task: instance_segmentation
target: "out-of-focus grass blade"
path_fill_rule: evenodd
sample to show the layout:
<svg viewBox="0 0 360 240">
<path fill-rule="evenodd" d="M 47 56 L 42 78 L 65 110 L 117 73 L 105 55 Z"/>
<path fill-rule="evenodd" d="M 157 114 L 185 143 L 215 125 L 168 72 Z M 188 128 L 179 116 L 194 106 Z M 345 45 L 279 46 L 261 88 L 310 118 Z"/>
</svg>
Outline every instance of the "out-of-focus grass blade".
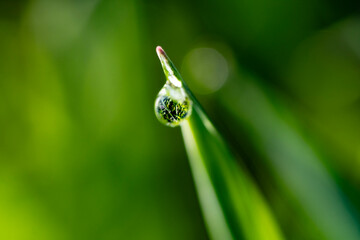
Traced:
<svg viewBox="0 0 360 240">
<path fill-rule="evenodd" d="M 285 198 L 290 199 L 286 203 L 298 212 L 296 216 L 289 216 L 290 219 L 296 218 L 296 224 L 302 226 L 306 225 L 311 226 L 304 232 L 304 226 L 301 231 L 307 239 L 326 239 L 333 240 L 342 239 L 353 240 L 360 239 L 360 232 L 359 223 L 353 215 L 352 209 L 345 197 L 323 164 L 321 158 L 310 144 L 306 141 L 289 116 L 287 111 L 278 111 L 282 107 L 279 103 L 275 106 L 272 100 L 263 92 L 265 91 L 254 77 L 245 74 L 223 90 L 225 94 L 221 101 L 230 114 L 234 116 L 238 124 L 243 126 L 247 129 L 248 139 L 265 162 L 263 163 L 274 176 L 278 192 Z"/>
<path fill-rule="evenodd" d="M 282 239 L 282 235 L 274 218 L 270 210 L 260 192 L 246 171 L 237 164 L 227 145 L 212 124 L 193 95 L 183 81 L 179 73 L 161 48 L 158 48 L 157 51 L 163 67 L 167 79 L 176 77 L 181 82 L 193 102 L 193 108 L 191 116 L 181 125 L 183 136 L 200 201 L 208 230 L 212 238 L 221 240 L 232 239 L 248 239 L 252 240 L 271 239 Z"/>
</svg>

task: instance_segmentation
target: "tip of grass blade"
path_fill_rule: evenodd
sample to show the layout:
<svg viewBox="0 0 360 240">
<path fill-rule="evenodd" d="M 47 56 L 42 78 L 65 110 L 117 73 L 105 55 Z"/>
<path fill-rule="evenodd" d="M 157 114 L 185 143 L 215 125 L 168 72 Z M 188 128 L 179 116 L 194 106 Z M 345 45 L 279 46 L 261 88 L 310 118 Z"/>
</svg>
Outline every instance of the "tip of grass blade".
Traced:
<svg viewBox="0 0 360 240">
<path fill-rule="evenodd" d="M 163 47 L 157 46 L 156 49 L 157 54 L 161 63 L 164 73 L 167 79 L 168 80 L 176 87 L 182 87 L 182 83 L 180 79 L 181 79 L 180 75 L 173 64 L 170 59 L 162 48 Z"/>
<path fill-rule="evenodd" d="M 161 46 L 157 46 L 156 49 L 157 54 L 159 59 L 163 66 L 163 67 L 167 65 L 168 65 L 169 58 L 168 57 L 165 52 Z"/>
<path fill-rule="evenodd" d="M 159 57 L 160 59 L 161 57 L 162 56 L 166 56 L 166 54 L 164 50 L 163 50 L 161 46 L 157 46 L 156 49 L 157 54 Z"/>
</svg>

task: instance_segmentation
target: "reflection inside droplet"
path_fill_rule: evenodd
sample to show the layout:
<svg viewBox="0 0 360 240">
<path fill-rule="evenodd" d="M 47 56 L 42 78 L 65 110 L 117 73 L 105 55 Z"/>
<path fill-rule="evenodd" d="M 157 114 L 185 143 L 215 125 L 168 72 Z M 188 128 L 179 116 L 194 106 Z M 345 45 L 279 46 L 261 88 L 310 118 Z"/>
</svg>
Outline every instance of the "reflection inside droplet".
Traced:
<svg viewBox="0 0 360 240">
<path fill-rule="evenodd" d="M 190 116 L 192 108 L 192 102 L 188 96 L 183 88 L 175 86 L 168 81 L 167 82 L 160 91 L 155 101 L 155 114 L 158 120 L 163 124 L 167 126 L 174 127 L 179 126 L 184 120 Z"/>
</svg>

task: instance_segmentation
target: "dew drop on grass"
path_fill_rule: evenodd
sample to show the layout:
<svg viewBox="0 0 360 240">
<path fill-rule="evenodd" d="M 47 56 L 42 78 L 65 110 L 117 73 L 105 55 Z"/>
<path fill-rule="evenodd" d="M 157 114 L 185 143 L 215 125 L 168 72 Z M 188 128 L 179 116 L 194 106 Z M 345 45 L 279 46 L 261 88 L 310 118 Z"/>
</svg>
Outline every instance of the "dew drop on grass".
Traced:
<svg viewBox="0 0 360 240">
<path fill-rule="evenodd" d="M 178 126 L 187 118 L 191 115 L 192 107 L 192 102 L 182 87 L 178 87 L 173 84 L 168 80 L 161 90 L 159 92 L 157 97 L 155 101 L 155 114 L 158 120 L 163 124 L 167 126 L 174 127 Z"/>
</svg>

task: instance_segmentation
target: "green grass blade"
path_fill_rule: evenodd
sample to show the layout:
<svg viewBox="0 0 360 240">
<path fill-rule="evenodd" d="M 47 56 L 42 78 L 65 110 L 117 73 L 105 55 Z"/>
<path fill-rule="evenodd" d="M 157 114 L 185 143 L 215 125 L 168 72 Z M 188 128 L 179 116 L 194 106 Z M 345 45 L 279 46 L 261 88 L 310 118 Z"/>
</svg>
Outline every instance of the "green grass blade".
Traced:
<svg viewBox="0 0 360 240">
<path fill-rule="evenodd" d="M 283 197 L 291 200 L 286 203 L 297 211 L 291 215 L 303 225 L 311 226 L 304 232 L 304 226 L 301 230 L 307 239 L 327 239 L 331 240 L 344 239 L 360 239 L 360 232 L 359 223 L 348 200 L 332 176 L 324 165 L 324 159 L 306 139 L 290 116 L 290 112 L 278 101 L 274 103 L 266 93 L 265 87 L 260 84 L 257 78 L 249 74 L 244 74 L 242 78 L 225 88 L 227 98 L 222 98 L 221 103 L 236 120 L 238 125 L 243 125 L 247 130 L 247 138 L 264 160 L 263 165 L 273 172 L 275 183 L 273 184 Z M 228 99 L 238 99 L 232 102 Z"/>
<path fill-rule="evenodd" d="M 181 127 L 195 182 L 206 223 L 209 233 L 213 239 L 248 239 L 252 240 L 271 239 L 283 239 L 277 224 L 270 210 L 260 192 L 246 171 L 237 164 L 235 159 L 226 144 L 204 112 L 201 107 L 184 82 L 175 67 L 162 49 L 158 47 L 157 52 L 161 61 L 167 80 L 173 82 L 180 81 L 193 102 L 193 107 L 191 116 L 182 123 Z"/>
</svg>

